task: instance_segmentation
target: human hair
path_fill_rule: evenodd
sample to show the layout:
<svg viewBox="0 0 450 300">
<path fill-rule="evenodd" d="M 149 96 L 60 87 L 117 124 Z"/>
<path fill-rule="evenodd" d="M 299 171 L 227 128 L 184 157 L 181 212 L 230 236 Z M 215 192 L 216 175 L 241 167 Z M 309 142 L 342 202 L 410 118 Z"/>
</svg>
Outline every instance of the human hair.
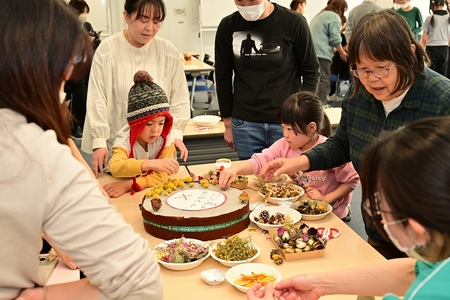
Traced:
<svg viewBox="0 0 450 300">
<path fill-rule="evenodd" d="M 292 10 L 296 11 L 298 7 L 298 6 L 306 2 L 306 0 L 293 0 L 292 2 L 291 0 L 290 6 L 291 10 Z"/>
<path fill-rule="evenodd" d="M 319 98 L 315 95 L 309 92 L 301 91 L 290 96 L 282 105 L 278 111 L 277 116 L 277 121 L 282 124 L 286 124 L 291 126 L 294 133 L 298 134 L 302 133 L 312 137 L 308 129 L 308 125 L 312 122 L 316 123 L 318 133 L 327 137 L 331 136 L 332 131 L 330 121 L 324 112 L 323 106 Z"/>
<path fill-rule="evenodd" d="M 434 27 L 435 23 L 434 18 L 434 9 L 435 11 L 436 7 L 445 6 L 447 7 L 447 12 L 450 13 L 450 9 L 447 0 L 430 0 L 430 6 L 429 8 L 431 16 L 430 21 L 430 26 L 433 27 Z M 450 16 L 448 19 L 448 23 L 450 24 Z"/>
<path fill-rule="evenodd" d="M 50 129 L 56 132 L 59 143 L 66 144 L 69 137 L 68 114 L 67 105 L 60 103 L 59 90 L 78 52 L 80 56 L 80 64 L 89 64 L 93 53 L 88 50 L 91 46 L 82 49 L 88 36 L 82 28 L 75 14 L 67 4 L 59 0 L 14 0 L 3 3 L 0 13 L 0 33 L 2 37 L 0 44 L 0 72 L 2 80 L 0 82 L 0 108 L 8 108 L 24 116 L 29 123 L 35 123 L 44 130 Z M 90 57 L 83 57 L 87 53 L 91 53 Z"/>
<path fill-rule="evenodd" d="M 327 6 L 321 11 L 332 11 L 336 13 L 341 17 L 343 16 L 345 12 L 348 8 L 348 5 L 346 1 L 344 0 L 331 0 L 333 1 L 328 1 Z"/>
<path fill-rule="evenodd" d="M 144 16 L 150 17 L 153 12 L 153 21 L 157 21 L 160 22 L 164 21 L 166 14 L 166 8 L 164 2 L 161 0 L 126 0 L 124 5 L 124 9 L 130 17 L 136 11 L 136 16 L 135 20 L 136 20 Z"/>
<path fill-rule="evenodd" d="M 348 44 L 348 61 L 350 68 L 354 69 L 363 56 L 374 61 L 384 61 L 389 60 L 396 64 L 398 76 L 396 85 L 391 95 L 405 89 L 411 85 L 419 74 L 424 72 L 425 68 L 429 62 L 428 56 L 422 46 L 420 46 L 413 35 L 405 18 L 391 9 L 387 9 L 376 12 L 372 12 L 363 17 L 359 24 L 356 27 Z M 355 87 L 353 95 L 363 86 L 360 81 L 356 76 L 354 81 Z"/>
<path fill-rule="evenodd" d="M 362 164 L 362 174 L 361 178 L 363 199 L 369 199 L 373 217 L 377 229 L 386 237 L 380 221 L 380 216 L 376 214 L 375 192 L 382 193 L 390 208 L 390 213 L 398 220 L 409 218 L 414 219 L 428 230 L 431 236 L 431 243 L 422 254 L 435 261 L 440 260 L 450 256 L 450 219 L 448 215 L 450 208 L 450 141 L 448 137 L 450 130 L 450 117 L 425 118 L 411 123 L 395 131 L 381 133 L 378 139 L 367 149 Z"/>
<path fill-rule="evenodd" d="M 90 9 L 87 3 L 83 0 L 70 0 L 68 4 L 79 14 L 77 15 L 83 14 L 86 9 L 88 14 L 90 11 Z"/>
</svg>

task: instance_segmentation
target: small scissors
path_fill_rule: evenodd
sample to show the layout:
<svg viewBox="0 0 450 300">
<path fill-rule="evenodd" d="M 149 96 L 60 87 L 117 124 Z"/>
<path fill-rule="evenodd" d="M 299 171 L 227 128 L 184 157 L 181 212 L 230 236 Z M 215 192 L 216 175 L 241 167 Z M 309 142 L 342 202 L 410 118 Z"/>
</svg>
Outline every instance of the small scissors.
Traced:
<svg viewBox="0 0 450 300">
<path fill-rule="evenodd" d="M 323 236 L 329 237 L 327 238 L 330 239 L 336 238 L 340 236 L 340 230 L 336 228 L 328 227 L 319 227 L 315 229 Z"/>
</svg>

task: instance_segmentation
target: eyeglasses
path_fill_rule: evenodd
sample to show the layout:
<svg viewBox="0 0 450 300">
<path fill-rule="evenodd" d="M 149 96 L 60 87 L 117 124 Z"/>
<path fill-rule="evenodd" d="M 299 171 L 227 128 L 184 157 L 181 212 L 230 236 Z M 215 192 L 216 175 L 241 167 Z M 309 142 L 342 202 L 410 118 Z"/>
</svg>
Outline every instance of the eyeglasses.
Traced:
<svg viewBox="0 0 450 300">
<path fill-rule="evenodd" d="M 374 209 L 376 213 L 376 216 L 381 216 L 381 213 L 389 214 L 394 215 L 399 215 L 399 214 L 384 210 L 383 211 L 380 207 L 378 196 L 378 192 L 375 192 L 374 195 L 375 205 Z M 370 203 L 369 199 L 366 199 L 363 205 L 363 208 L 370 217 L 374 217 L 373 213 L 372 212 L 372 207 Z"/>
<path fill-rule="evenodd" d="M 352 69 L 350 70 L 353 75 L 354 76 L 358 78 L 363 79 L 367 78 L 369 75 L 369 73 L 372 73 L 375 77 L 380 78 L 385 78 L 389 76 L 391 70 L 395 64 L 390 65 L 392 66 L 386 67 L 382 67 L 376 68 L 372 70 Z"/>
</svg>

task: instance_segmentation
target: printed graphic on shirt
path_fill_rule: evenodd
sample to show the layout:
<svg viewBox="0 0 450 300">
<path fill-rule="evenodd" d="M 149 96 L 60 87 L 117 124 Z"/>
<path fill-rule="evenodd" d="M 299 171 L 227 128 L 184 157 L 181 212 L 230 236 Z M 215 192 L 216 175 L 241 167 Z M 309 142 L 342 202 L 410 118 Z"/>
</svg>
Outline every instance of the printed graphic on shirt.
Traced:
<svg viewBox="0 0 450 300">
<path fill-rule="evenodd" d="M 236 31 L 233 35 L 233 52 L 236 60 L 243 64 L 250 61 L 253 66 L 255 62 L 263 62 L 267 68 L 267 63 L 276 65 L 280 63 L 283 57 L 282 47 L 281 45 L 282 39 L 273 38 L 273 36 L 265 36 L 262 32 L 246 31 Z"/>
</svg>

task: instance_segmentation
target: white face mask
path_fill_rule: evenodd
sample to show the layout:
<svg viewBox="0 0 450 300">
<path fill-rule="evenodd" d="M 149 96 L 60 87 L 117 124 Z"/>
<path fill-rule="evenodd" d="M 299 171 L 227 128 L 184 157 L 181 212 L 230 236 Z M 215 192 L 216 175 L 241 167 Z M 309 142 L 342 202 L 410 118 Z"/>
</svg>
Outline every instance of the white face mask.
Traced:
<svg viewBox="0 0 450 300">
<path fill-rule="evenodd" d="M 59 91 L 60 102 L 61 104 L 65 102 L 64 101 L 66 100 L 66 93 L 62 91 Z"/>
<path fill-rule="evenodd" d="M 393 6 L 395 10 L 400 9 L 400 4 L 396 3 L 393 5 Z"/>
<path fill-rule="evenodd" d="M 78 17 L 80 22 L 83 24 L 87 21 L 87 14 L 80 14 Z"/>
<path fill-rule="evenodd" d="M 248 6 L 242 6 L 236 5 L 237 8 L 242 17 L 247 21 L 257 21 L 261 16 L 264 13 L 266 0 L 265 0 L 261 3 L 256 5 Z"/>
<path fill-rule="evenodd" d="M 409 4 L 407 3 L 403 4 L 399 4 L 399 7 L 403 9 L 405 9 L 409 7 Z"/>
<path fill-rule="evenodd" d="M 409 248 L 405 247 L 401 245 L 397 238 L 394 237 L 390 231 L 389 226 L 390 225 L 396 224 L 406 221 L 404 220 L 396 220 L 398 221 L 386 222 L 382 225 L 387 234 L 389 238 L 399 251 L 406 253 L 408 257 L 423 261 L 427 261 L 418 253 L 417 253 L 415 249 L 419 246 L 418 244 L 414 245 Z"/>
</svg>

